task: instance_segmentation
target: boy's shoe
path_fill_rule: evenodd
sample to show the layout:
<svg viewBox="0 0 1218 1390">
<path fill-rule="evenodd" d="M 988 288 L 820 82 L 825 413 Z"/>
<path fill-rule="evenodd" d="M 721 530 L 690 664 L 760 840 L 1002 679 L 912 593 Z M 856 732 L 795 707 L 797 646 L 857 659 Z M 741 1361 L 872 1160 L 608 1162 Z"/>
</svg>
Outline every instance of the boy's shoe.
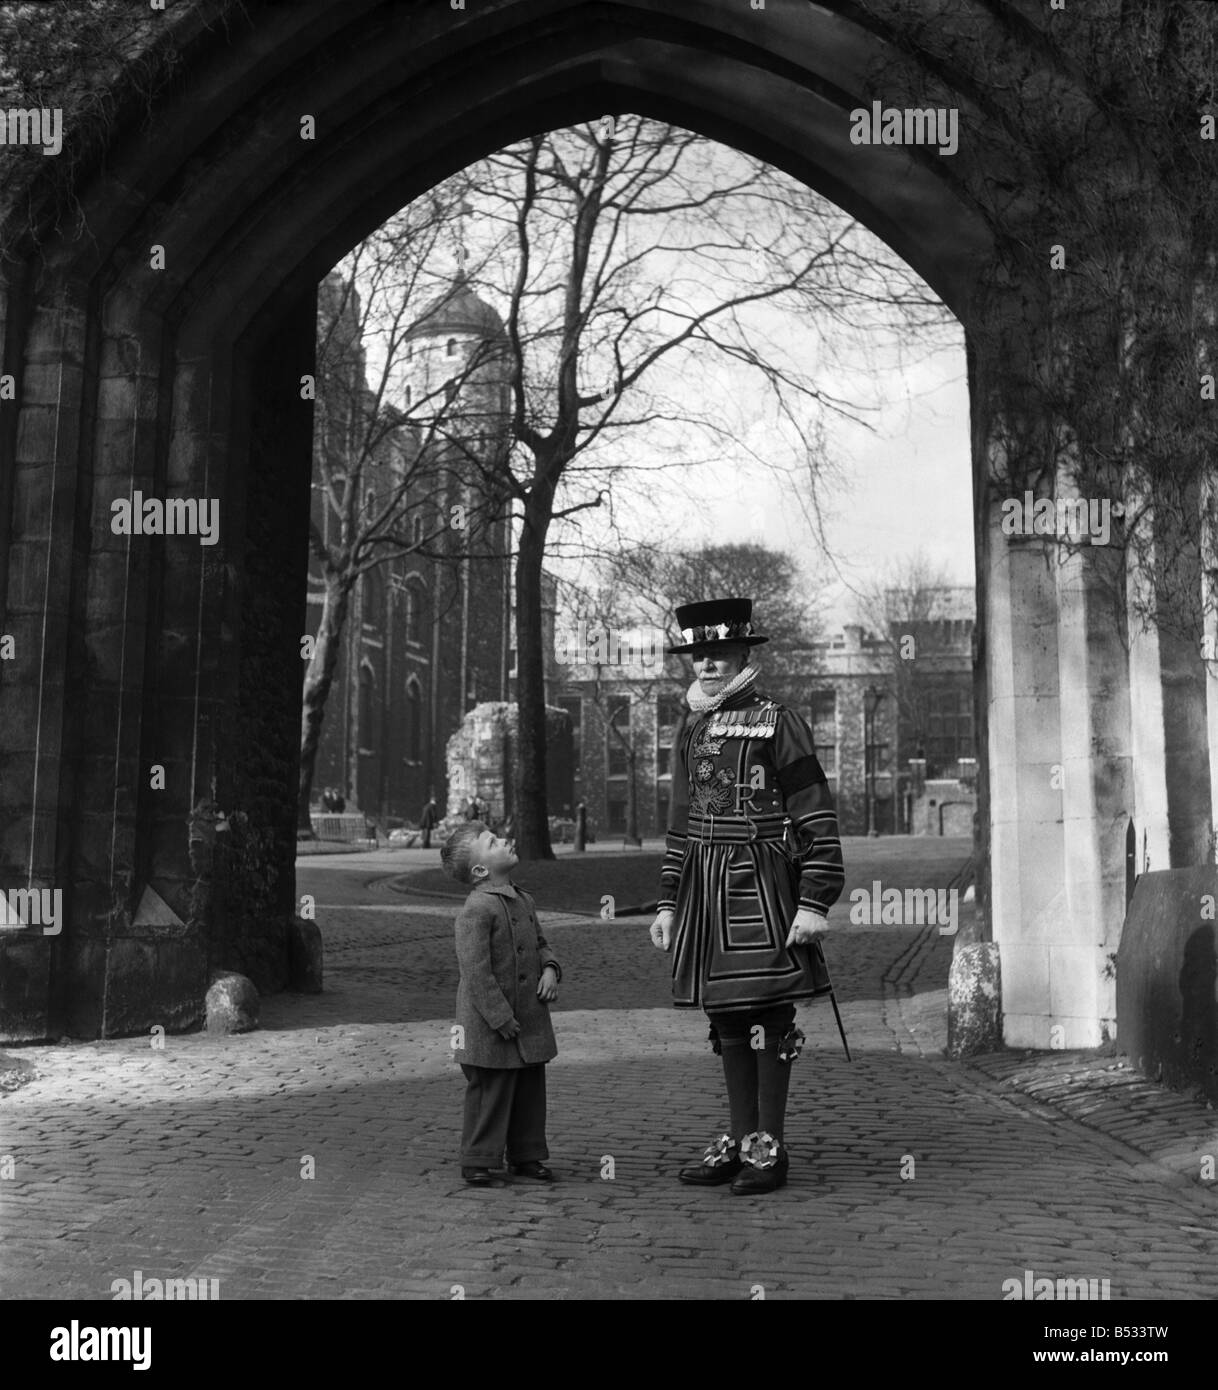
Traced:
<svg viewBox="0 0 1218 1390">
<path fill-rule="evenodd" d="M 736 1195 L 768 1193 L 786 1184 L 790 1158 L 785 1147 L 770 1134 L 763 1131 L 750 1134 L 741 1141 L 742 1167 L 732 1183 L 731 1190 Z"/>
<path fill-rule="evenodd" d="M 490 1169 L 478 1167 L 462 1167 L 461 1172 L 464 1180 L 468 1185 L 485 1186 L 502 1186 L 501 1181 L 495 1178 Z"/>
<path fill-rule="evenodd" d="M 720 1185 L 733 1180 L 742 1168 L 739 1143 L 725 1134 L 708 1146 L 701 1161 L 696 1165 L 689 1166 L 679 1171 L 678 1178 L 682 1183 L 693 1185 Z"/>
<path fill-rule="evenodd" d="M 554 1173 L 540 1161 L 535 1160 L 509 1166 L 509 1170 L 513 1175 L 533 1179 L 540 1181 L 549 1182 L 554 1180 Z"/>
</svg>

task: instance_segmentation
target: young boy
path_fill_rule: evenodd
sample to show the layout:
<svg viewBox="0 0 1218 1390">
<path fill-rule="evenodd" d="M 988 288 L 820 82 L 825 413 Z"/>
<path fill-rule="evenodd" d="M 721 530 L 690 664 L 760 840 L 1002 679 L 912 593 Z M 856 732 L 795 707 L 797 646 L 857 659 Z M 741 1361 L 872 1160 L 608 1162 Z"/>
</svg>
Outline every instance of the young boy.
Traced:
<svg viewBox="0 0 1218 1390">
<path fill-rule="evenodd" d="M 541 935 L 532 898 L 510 882 L 510 869 L 519 862 L 511 845 L 478 820 L 458 825 L 442 849 L 442 866 L 451 877 L 474 886 L 454 925 L 460 975 L 456 1014 L 464 1045 L 455 1052 L 467 1080 L 461 1150 L 462 1177 L 471 1185 L 499 1186 L 490 1170 L 500 1166 L 506 1149 L 508 1167 L 515 1175 L 549 1182 L 555 1175 L 542 1161 L 549 1157 L 545 1134 L 545 1063 L 556 1055 L 557 1047 L 547 1005 L 556 999 L 561 970 L 553 953 Z"/>
</svg>

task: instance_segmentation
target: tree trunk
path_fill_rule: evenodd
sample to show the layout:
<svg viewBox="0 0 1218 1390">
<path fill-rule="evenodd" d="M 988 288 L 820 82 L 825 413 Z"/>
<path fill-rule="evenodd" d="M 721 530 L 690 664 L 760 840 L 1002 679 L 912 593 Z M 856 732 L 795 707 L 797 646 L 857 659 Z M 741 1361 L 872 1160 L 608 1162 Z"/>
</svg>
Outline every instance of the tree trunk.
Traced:
<svg viewBox="0 0 1218 1390">
<path fill-rule="evenodd" d="M 541 580 L 550 499 L 538 498 L 536 488 L 526 508 L 517 559 L 515 583 L 517 668 L 517 706 L 518 722 L 515 813 L 515 850 L 521 860 L 554 859 L 548 828 L 546 734 Z"/>
<path fill-rule="evenodd" d="M 327 575 L 325 595 L 316 643 L 304 683 L 301 751 L 298 796 L 298 832 L 311 834 L 310 799 L 316 759 L 327 700 L 331 690 L 341 648 L 341 641 L 350 606 L 350 585 L 336 576 Z"/>
</svg>

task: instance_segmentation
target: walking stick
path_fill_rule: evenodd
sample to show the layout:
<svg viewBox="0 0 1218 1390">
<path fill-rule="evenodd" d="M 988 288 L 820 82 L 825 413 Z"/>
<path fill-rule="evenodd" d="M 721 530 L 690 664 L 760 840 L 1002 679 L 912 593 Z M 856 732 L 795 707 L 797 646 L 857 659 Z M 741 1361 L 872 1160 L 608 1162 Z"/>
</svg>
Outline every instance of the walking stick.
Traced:
<svg viewBox="0 0 1218 1390">
<path fill-rule="evenodd" d="M 848 1061 L 853 1061 L 832 983 L 831 977 L 821 942 L 817 940 L 815 944 L 826 978 L 829 982 L 828 992 L 845 1052 Z"/>
<path fill-rule="evenodd" d="M 830 990 L 829 995 L 845 1051 L 848 1062 L 853 1060 L 852 1059 L 840 1013 L 834 992 Z"/>
</svg>

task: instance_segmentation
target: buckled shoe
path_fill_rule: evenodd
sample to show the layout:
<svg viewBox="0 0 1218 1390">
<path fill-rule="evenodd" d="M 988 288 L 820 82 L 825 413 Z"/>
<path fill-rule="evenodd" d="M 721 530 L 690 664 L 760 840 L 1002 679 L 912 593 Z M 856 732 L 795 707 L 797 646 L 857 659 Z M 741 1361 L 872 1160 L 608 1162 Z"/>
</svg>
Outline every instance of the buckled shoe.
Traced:
<svg viewBox="0 0 1218 1390">
<path fill-rule="evenodd" d="M 732 1181 L 741 1170 L 740 1145 L 726 1133 L 708 1145 L 700 1162 L 680 1170 L 678 1176 L 680 1182 L 691 1185 L 720 1185 Z"/>
<path fill-rule="evenodd" d="M 767 1132 L 761 1131 L 745 1136 L 740 1143 L 741 1167 L 731 1184 L 731 1191 L 738 1195 L 768 1193 L 786 1184 L 789 1165 L 789 1158 L 786 1148 Z"/>
</svg>

